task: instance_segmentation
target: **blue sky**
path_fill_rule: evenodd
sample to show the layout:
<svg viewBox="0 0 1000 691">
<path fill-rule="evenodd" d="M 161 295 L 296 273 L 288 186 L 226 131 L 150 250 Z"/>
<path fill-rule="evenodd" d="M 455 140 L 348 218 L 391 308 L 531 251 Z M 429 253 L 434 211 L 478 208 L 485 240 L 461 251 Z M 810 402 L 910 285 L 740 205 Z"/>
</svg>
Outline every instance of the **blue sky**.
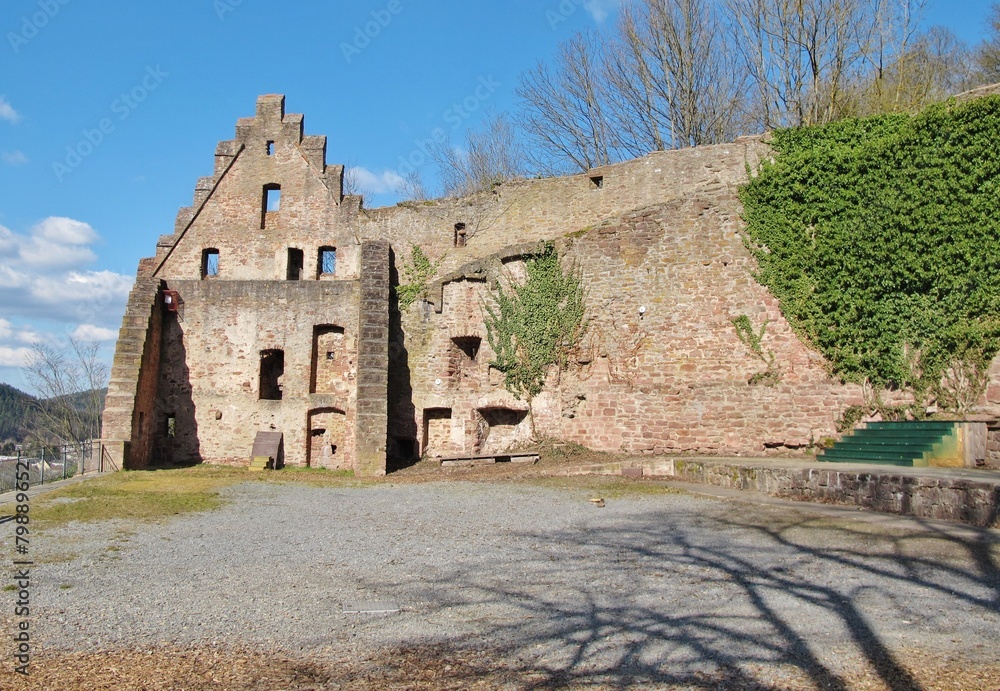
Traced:
<svg viewBox="0 0 1000 691">
<path fill-rule="evenodd" d="M 380 193 L 367 201 L 370 207 L 395 201 L 388 185 L 401 165 L 437 127 L 450 131 L 457 142 L 489 110 L 512 109 L 519 73 L 551 55 L 558 43 L 579 30 L 612 21 L 620 0 L 443 0 L 383 0 L 344 2 L 253 0 L 3 0 L 0 19 L 0 380 L 27 389 L 20 368 L 31 342 L 71 334 L 103 342 L 110 356 L 137 261 L 153 252 L 158 235 L 171 232 L 178 207 L 189 204 L 197 178 L 211 173 L 216 142 L 233 137 L 236 118 L 252 115 L 257 94 L 285 93 L 287 111 L 306 114 L 306 133 L 328 135 L 328 161 L 357 167 L 366 187 Z M 971 44 L 983 39 L 989 0 L 929 0 L 926 24 L 944 24 Z"/>
</svg>

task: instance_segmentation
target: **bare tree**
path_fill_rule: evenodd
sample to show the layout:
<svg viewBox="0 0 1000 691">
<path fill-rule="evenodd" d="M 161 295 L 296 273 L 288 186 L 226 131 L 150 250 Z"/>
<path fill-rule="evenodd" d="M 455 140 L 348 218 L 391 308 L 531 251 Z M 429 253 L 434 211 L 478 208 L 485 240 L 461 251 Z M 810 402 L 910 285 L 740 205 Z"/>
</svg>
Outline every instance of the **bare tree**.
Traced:
<svg viewBox="0 0 1000 691">
<path fill-rule="evenodd" d="M 32 345 L 32 353 L 24 369 L 26 377 L 38 395 L 35 403 L 40 421 L 40 428 L 34 431 L 46 441 L 79 442 L 99 437 L 103 402 L 103 389 L 108 384 L 109 366 L 100 358 L 99 343 L 88 343 L 69 337 L 67 346 L 61 347 L 40 342 Z"/>
<path fill-rule="evenodd" d="M 417 170 L 412 170 L 405 178 L 402 186 L 399 191 L 402 198 L 406 200 L 419 201 L 426 201 L 429 197 L 421 173 Z"/>
<path fill-rule="evenodd" d="M 449 139 L 431 150 L 431 156 L 439 167 L 442 185 L 446 196 L 463 196 L 490 189 L 503 182 L 521 177 L 524 173 L 525 163 L 524 151 L 511 120 L 504 114 L 488 114 L 481 130 L 471 130 L 466 133 L 464 149 L 454 146 Z"/>
<path fill-rule="evenodd" d="M 542 63 L 522 75 L 517 92 L 523 106 L 517 122 L 532 143 L 530 160 L 546 173 L 557 173 L 571 170 L 584 171 L 619 160 L 616 150 L 618 144 L 607 114 L 607 89 L 602 58 L 593 35 L 581 33 L 560 45 L 552 67 Z"/>
<path fill-rule="evenodd" d="M 610 43 L 606 66 L 609 98 L 617 131 L 629 137 L 620 145 L 634 155 L 642 155 L 650 151 L 728 141 L 741 132 L 747 74 L 744 65 L 733 59 L 727 41 L 727 28 L 715 4 L 707 0 L 643 0 L 623 10 L 615 39 Z"/>
<path fill-rule="evenodd" d="M 368 200 L 373 195 L 372 191 L 363 186 L 358 171 L 359 169 L 355 161 L 351 160 L 344 168 L 343 181 L 343 195 L 348 196 L 360 196 Z"/>
<path fill-rule="evenodd" d="M 868 79 L 859 86 L 859 114 L 913 111 L 961 92 L 974 85 L 974 61 L 969 48 L 945 27 L 936 26 L 913 38 L 906 49 L 877 70 L 873 70 Z"/>
<path fill-rule="evenodd" d="M 976 62 L 977 70 L 976 77 L 981 84 L 991 84 L 1000 82 L 1000 3 L 994 3 L 991 7 L 988 21 L 991 33 L 990 37 L 980 45 L 976 53 Z"/>
<path fill-rule="evenodd" d="M 758 125 L 765 129 L 783 126 L 798 126 L 829 122 L 843 116 L 850 107 L 853 94 L 851 87 L 862 73 L 870 47 L 868 34 L 873 20 L 873 0 L 726 0 L 731 22 L 740 32 L 740 53 L 755 85 Z"/>
</svg>

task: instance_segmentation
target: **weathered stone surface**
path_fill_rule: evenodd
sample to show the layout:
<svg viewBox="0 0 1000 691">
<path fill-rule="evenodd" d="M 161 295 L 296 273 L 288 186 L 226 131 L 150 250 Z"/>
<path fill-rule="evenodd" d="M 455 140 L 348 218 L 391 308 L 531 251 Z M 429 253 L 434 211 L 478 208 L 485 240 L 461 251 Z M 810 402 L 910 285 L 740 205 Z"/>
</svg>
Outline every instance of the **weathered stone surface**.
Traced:
<svg viewBox="0 0 1000 691">
<path fill-rule="evenodd" d="M 752 278 L 753 262 L 743 244 L 737 188 L 770 151 L 757 137 L 728 144 L 657 153 L 600 170 L 600 188 L 585 174 L 508 183 L 472 197 L 363 209 L 360 197 L 343 195 L 343 166 L 325 163 L 326 138 L 305 135 L 302 115 L 285 114 L 283 96 L 261 96 L 254 117 L 238 120 L 235 139 L 218 144 L 213 175 L 197 181 L 192 206 L 179 210 L 174 234 L 149 238 L 157 254 L 142 261 L 119 341 L 103 434 L 110 439 L 130 442 L 134 468 L 154 463 L 246 463 L 257 431 L 283 432 L 287 464 L 353 469 L 362 474 L 383 474 L 389 459 L 503 452 L 535 435 L 567 439 L 596 449 L 653 455 L 680 452 L 755 455 L 796 453 L 828 435 L 846 406 L 863 402 L 860 387 L 843 385 L 828 377 L 822 358 L 796 338 L 771 295 Z M 586 284 L 591 326 L 568 371 L 553 374 L 530 408 L 504 390 L 484 328 L 482 309 L 498 279 L 524 277 L 525 259 L 550 240 Z M 763 343 L 782 371 L 773 387 L 747 383 L 763 366 L 738 339 L 731 319 L 744 314 L 767 328 Z M 400 314 L 390 286 L 408 280 L 404 268 L 414 247 L 420 247 L 437 267 L 421 298 Z M 177 290 L 183 303 L 177 314 L 163 310 L 159 289 Z M 265 200 L 280 187 L 280 207 L 268 209 Z M 991 436 L 987 455 L 1000 456 L 1000 442 Z M 758 481 L 741 475 L 730 480 L 736 486 Z M 336 253 L 333 272 L 322 261 Z"/>
</svg>

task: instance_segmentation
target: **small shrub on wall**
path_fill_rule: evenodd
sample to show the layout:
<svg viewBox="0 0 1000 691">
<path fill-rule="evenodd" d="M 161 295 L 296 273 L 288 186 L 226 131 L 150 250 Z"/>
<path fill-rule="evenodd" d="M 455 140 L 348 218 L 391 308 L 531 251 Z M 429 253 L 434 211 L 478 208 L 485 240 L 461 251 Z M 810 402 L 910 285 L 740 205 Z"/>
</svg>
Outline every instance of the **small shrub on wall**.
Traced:
<svg viewBox="0 0 1000 691">
<path fill-rule="evenodd" d="M 782 311 L 798 334 L 823 353 L 834 373 L 849 381 L 869 380 L 875 386 L 909 388 L 920 404 L 934 399 L 952 411 L 965 412 L 982 393 L 989 364 L 1000 348 L 1000 155 L 1000 98 L 989 97 L 962 104 L 938 104 L 916 115 L 890 115 L 841 121 L 825 126 L 778 131 L 773 136 L 774 160 L 765 162 L 741 192 L 747 229 L 746 243 L 758 262 L 757 279 L 779 299 Z"/>
</svg>

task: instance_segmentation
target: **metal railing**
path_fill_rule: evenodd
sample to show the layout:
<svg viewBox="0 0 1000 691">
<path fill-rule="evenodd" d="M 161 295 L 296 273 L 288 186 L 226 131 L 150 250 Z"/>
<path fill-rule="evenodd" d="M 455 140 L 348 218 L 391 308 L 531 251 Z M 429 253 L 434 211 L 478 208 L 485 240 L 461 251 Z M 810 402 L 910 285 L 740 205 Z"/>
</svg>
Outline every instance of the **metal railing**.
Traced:
<svg viewBox="0 0 1000 691">
<path fill-rule="evenodd" d="M 15 489 L 19 464 L 22 473 L 27 465 L 29 485 L 36 485 L 90 473 L 99 473 L 118 470 L 104 445 L 98 440 L 75 444 L 53 445 L 25 445 L 18 447 L 16 456 L 0 456 L 0 492 L 5 492 Z"/>
</svg>

